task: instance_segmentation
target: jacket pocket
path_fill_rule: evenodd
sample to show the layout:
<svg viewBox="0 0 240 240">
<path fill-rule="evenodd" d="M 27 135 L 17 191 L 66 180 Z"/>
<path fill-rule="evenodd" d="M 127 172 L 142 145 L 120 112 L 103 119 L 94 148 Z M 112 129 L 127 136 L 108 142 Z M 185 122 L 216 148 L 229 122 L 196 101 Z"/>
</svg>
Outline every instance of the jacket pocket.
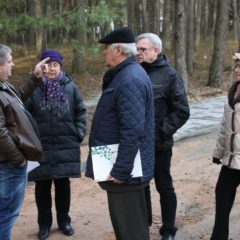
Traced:
<svg viewBox="0 0 240 240">
<path fill-rule="evenodd" d="M 114 88 L 108 88 L 104 90 L 101 97 L 99 101 L 99 107 L 107 108 L 113 106 L 114 100 Z"/>
<path fill-rule="evenodd" d="M 24 135 L 18 134 L 17 133 L 15 140 L 16 145 L 17 145 L 27 160 L 40 161 L 42 160 L 42 155 L 43 155 L 42 151 L 42 147 L 40 141 L 36 138 L 30 136 L 29 138 L 22 136 Z"/>
</svg>

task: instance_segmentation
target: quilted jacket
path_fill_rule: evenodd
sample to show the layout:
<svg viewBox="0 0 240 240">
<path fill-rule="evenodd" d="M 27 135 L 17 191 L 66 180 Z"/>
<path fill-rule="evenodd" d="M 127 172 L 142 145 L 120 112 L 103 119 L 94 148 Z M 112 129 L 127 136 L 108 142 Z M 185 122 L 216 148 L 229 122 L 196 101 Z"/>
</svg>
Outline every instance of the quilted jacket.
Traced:
<svg viewBox="0 0 240 240">
<path fill-rule="evenodd" d="M 140 183 L 145 183 L 152 179 L 154 166 L 154 112 L 152 91 L 150 81 L 145 71 L 136 61 L 135 57 L 130 57 L 111 70 L 107 71 L 103 80 L 103 91 L 95 112 L 92 123 L 89 144 L 90 147 L 112 144 L 120 144 L 116 161 L 110 174 L 115 178 L 127 182 L 127 184 Z M 134 159 L 139 148 L 140 152 L 143 171 L 143 177 L 140 179 L 131 178 L 131 172 L 133 168 Z M 86 176 L 93 178 L 93 173 L 91 155 L 91 148 L 87 163 Z"/>
<path fill-rule="evenodd" d="M 224 112 L 221 124 L 219 130 L 215 148 L 214 147 L 213 157 L 216 159 L 221 159 L 222 165 L 226 166 L 230 168 L 240 170 L 240 97 L 233 103 L 233 98 L 236 87 L 240 82 L 235 82 L 229 91 L 228 102 L 225 103 L 224 108 Z"/>
<path fill-rule="evenodd" d="M 77 86 L 69 75 L 65 74 L 60 83 L 61 89 L 63 93 L 68 99 L 70 108 L 64 117 L 57 117 L 50 111 L 41 110 L 40 106 L 43 93 L 43 82 L 41 82 L 40 86 L 34 91 L 32 95 L 25 104 L 26 107 L 35 119 L 37 123 L 44 152 L 44 158 L 40 166 L 29 173 L 28 178 L 29 181 L 33 181 L 47 179 L 53 179 L 67 177 L 80 177 L 80 143 L 84 138 L 86 127 L 86 110 L 84 102 Z"/>
</svg>

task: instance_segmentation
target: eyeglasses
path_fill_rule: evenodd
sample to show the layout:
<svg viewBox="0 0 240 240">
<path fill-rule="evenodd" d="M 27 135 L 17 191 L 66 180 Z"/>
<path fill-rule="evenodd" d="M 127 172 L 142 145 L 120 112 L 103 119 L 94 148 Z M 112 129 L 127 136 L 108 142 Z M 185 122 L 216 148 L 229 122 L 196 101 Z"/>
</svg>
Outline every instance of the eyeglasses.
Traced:
<svg viewBox="0 0 240 240">
<path fill-rule="evenodd" d="M 141 53 L 144 53 L 148 50 L 153 48 L 146 48 L 140 47 L 136 49 L 138 50 L 137 51 Z"/>
<path fill-rule="evenodd" d="M 56 68 L 60 66 L 61 65 L 57 62 L 53 62 L 49 63 L 46 63 L 48 69 L 49 68 Z"/>
<path fill-rule="evenodd" d="M 44 71 L 43 69 L 44 73 L 48 73 L 49 71 L 49 69 L 55 69 L 61 66 L 60 65 L 58 62 L 52 62 L 44 64 Z"/>
<path fill-rule="evenodd" d="M 240 65 L 238 64 L 239 65 L 235 65 L 233 69 L 236 70 L 236 69 L 240 70 Z"/>
</svg>

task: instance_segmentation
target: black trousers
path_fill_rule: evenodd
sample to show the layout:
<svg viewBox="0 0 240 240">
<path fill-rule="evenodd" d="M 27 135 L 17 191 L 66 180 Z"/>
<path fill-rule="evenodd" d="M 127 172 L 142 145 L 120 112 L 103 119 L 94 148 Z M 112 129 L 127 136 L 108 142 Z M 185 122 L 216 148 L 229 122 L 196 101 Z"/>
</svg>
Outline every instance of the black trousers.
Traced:
<svg viewBox="0 0 240 240">
<path fill-rule="evenodd" d="M 35 195 L 36 203 L 38 211 L 38 221 L 39 227 L 46 227 L 50 229 L 52 224 L 52 210 L 51 212 L 52 205 L 52 201 L 51 190 L 52 182 L 54 182 L 55 190 L 55 203 L 57 215 L 57 222 L 60 229 L 63 225 L 71 222 L 71 219 L 69 215 L 70 203 L 70 197 L 71 199 L 70 192 L 71 192 L 70 187 L 70 183 L 69 178 L 62 178 L 60 179 L 55 179 L 36 181 L 35 190 Z"/>
<path fill-rule="evenodd" d="M 170 234 L 175 235 L 177 229 L 175 225 L 176 212 L 177 204 L 177 199 L 175 191 L 173 185 L 172 177 L 170 172 L 172 152 L 172 149 L 164 151 L 155 151 L 155 164 L 154 177 L 156 188 L 160 195 L 160 202 L 162 221 L 162 225 L 159 231 L 161 235 Z M 148 185 L 145 190 L 148 210 L 149 226 L 152 222 L 152 218 L 151 216 L 152 212 L 151 205 L 150 188 Z"/>
<path fill-rule="evenodd" d="M 213 231 L 211 238 L 211 240 L 228 240 L 229 230 L 229 217 L 235 198 L 237 187 L 239 186 L 240 182 L 240 170 L 230 169 L 224 166 L 223 166 L 220 172 L 215 191 L 216 195 L 216 208 L 215 221 Z"/>
<path fill-rule="evenodd" d="M 143 188 L 138 190 L 133 190 L 125 192 L 113 192 L 107 191 L 109 210 L 110 216 L 115 234 L 117 240 L 149 240 L 149 236 L 148 217 L 146 204 L 145 193 L 145 189 Z"/>
</svg>

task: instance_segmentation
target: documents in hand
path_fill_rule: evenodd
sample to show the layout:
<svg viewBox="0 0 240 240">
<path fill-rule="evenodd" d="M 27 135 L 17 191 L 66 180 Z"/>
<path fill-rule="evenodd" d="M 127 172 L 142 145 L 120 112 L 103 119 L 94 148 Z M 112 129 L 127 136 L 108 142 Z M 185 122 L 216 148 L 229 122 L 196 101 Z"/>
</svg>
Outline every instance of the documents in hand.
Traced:
<svg viewBox="0 0 240 240">
<path fill-rule="evenodd" d="M 28 161 L 27 172 L 28 173 L 39 166 L 40 166 L 39 162 L 35 161 Z"/>
<path fill-rule="evenodd" d="M 101 146 L 91 147 L 92 163 L 93 163 L 94 179 L 97 181 L 106 181 L 106 180 L 109 175 L 114 163 L 115 163 L 117 157 L 119 144 L 113 144 L 111 145 L 105 145 Z M 132 177 L 140 177 L 143 175 L 140 155 L 140 151 L 138 150 L 137 154 L 134 161 L 134 165 L 133 169 L 131 173 Z"/>
</svg>

